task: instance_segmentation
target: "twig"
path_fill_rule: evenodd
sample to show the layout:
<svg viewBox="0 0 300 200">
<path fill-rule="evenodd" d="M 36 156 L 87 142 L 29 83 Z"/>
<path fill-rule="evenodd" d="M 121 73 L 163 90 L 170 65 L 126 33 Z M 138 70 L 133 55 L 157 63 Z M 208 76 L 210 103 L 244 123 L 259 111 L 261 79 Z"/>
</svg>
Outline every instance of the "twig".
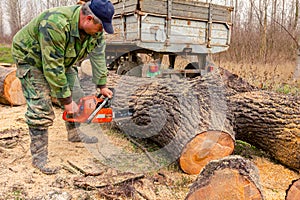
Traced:
<svg viewBox="0 0 300 200">
<path fill-rule="evenodd" d="M 102 172 L 104 171 L 96 172 L 88 172 L 83 169 L 81 169 L 81 168 L 77 166 L 73 163 L 71 161 L 67 160 L 67 161 L 73 168 L 77 170 L 85 176 L 98 176 L 104 173 Z"/>
<path fill-rule="evenodd" d="M 139 175 L 134 175 L 130 177 L 126 177 L 120 180 L 121 179 L 117 180 L 111 179 L 108 181 L 106 181 L 102 179 L 90 177 L 84 178 L 80 178 L 76 180 L 75 179 L 74 185 L 81 188 L 104 188 L 106 187 L 119 185 L 126 182 L 133 181 L 139 179 L 144 178 L 144 174 L 137 174 Z"/>
<path fill-rule="evenodd" d="M 75 165 L 75 164 L 68 160 L 67 159 L 68 164 L 69 164 L 75 169 L 79 171 L 80 173 L 85 174 L 85 171 L 79 167 Z"/>
<path fill-rule="evenodd" d="M 24 152 L 21 156 L 20 156 L 16 158 L 8 164 L 10 164 L 10 165 L 15 163 L 16 161 L 24 158 L 29 150 L 29 148 L 25 151 Z"/>
<path fill-rule="evenodd" d="M 70 166 L 63 165 L 62 168 L 73 174 L 77 174 L 78 175 L 79 174 L 77 170 L 76 172 L 73 168 L 68 167 Z"/>
<path fill-rule="evenodd" d="M 147 200 L 150 200 L 147 196 L 136 189 L 134 188 L 135 191 L 143 198 Z"/>
</svg>

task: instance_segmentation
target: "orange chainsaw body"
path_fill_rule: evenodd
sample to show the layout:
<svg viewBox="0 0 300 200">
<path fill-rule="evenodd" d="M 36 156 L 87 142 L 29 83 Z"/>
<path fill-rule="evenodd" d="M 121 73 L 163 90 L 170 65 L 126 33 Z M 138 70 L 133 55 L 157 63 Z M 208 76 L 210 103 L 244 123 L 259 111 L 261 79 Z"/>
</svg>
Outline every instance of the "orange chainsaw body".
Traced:
<svg viewBox="0 0 300 200">
<path fill-rule="evenodd" d="M 63 116 L 63 120 L 70 122 L 72 122 L 85 123 L 89 117 L 102 102 L 104 101 L 103 98 L 99 98 L 95 96 L 88 96 L 81 98 L 78 104 L 80 110 L 76 113 L 68 113 L 64 110 Z M 103 107 L 97 112 L 95 116 L 92 120 L 91 122 L 96 123 L 104 123 L 111 122 L 113 118 L 113 112 L 112 108 L 108 107 Z"/>
</svg>

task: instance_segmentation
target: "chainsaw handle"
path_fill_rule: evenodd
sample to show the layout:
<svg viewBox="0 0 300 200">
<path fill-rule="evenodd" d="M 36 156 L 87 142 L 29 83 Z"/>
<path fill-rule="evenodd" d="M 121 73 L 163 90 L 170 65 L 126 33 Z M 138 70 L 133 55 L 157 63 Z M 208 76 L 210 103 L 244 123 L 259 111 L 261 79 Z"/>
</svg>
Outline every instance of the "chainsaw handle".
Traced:
<svg viewBox="0 0 300 200">
<path fill-rule="evenodd" d="M 63 115 L 62 117 L 64 121 L 71 122 L 77 122 L 76 117 L 76 113 L 68 113 L 66 110 L 65 112 L 64 110 Z"/>
<path fill-rule="evenodd" d="M 100 91 L 97 90 L 96 97 L 99 98 L 104 97 L 104 98 L 107 96 L 102 95 Z M 113 94 L 111 98 L 109 99 L 112 99 L 114 95 L 115 91 L 115 89 L 114 88 L 110 88 L 110 87 L 107 89 L 111 90 Z"/>
<path fill-rule="evenodd" d="M 105 97 L 105 98 L 102 102 L 91 114 L 88 118 L 86 122 L 88 123 L 92 123 L 91 122 L 94 118 L 98 112 L 100 110 L 106 105 L 109 100 L 109 97 Z"/>
</svg>

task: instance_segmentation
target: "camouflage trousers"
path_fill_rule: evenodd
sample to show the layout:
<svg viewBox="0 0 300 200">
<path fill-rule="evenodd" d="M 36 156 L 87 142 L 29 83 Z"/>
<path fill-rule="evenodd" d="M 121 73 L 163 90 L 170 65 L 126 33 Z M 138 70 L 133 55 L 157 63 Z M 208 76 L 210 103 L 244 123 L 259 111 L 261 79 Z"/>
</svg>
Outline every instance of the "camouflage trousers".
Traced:
<svg viewBox="0 0 300 200">
<path fill-rule="evenodd" d="M 55 117 L 51 97 L 51 92 L 50 87 L 47 81 L 44 76 L 42 71 L 35 67 L 25 64 L 18 64 L 17 75 L 21 82 L 23 93 L 26 100 L 27 106 L 27 110 L 25 114 L 26 122 L 29 127 L 37 129 L 47 129 L 48 127 L 53 125 L 53 121 Z M 84 94 L 80 85 L 77 69 L 73 67 L 71 67 L 66 70 L 66 75 L 72 94 L 72 98 L 76 103 Z"/>
</svg>

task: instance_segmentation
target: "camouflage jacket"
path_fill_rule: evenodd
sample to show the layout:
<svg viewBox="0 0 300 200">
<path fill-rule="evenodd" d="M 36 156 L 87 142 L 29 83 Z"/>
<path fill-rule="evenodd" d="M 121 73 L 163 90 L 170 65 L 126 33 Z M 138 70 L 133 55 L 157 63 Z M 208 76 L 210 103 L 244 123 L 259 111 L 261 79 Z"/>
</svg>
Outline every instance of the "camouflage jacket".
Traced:
<svg viewBox="0 0 300 200">
<path fill-rule="evenodd" d="M 13 39 L 12 53 L 15 61 L 18 65 L 17 76 L 21 78 L 29 71 L 29 67 L 31 66 L 39 68 L 43 73 L 51 89 L 51 95 L 58 98 L 65 98 L 70 99 L 71 93 L 65 73 L 67 69 L 73 65 L 78 61 L 89 55 L 92 65 L 93 78 L 92 81 L 97 85 L 105 85 L 106 83 L 107 71 L 105 59 L 105 43 L 103 31 L 92 36 L 88 34 L 82 41 L 80 38 L 80 34 L 78 26 L 80 10 L 81 7 L 78 5 L 65 7 L 53 8 L 45 11 L 35 18 L 15 35 Z"/>
</svg>

